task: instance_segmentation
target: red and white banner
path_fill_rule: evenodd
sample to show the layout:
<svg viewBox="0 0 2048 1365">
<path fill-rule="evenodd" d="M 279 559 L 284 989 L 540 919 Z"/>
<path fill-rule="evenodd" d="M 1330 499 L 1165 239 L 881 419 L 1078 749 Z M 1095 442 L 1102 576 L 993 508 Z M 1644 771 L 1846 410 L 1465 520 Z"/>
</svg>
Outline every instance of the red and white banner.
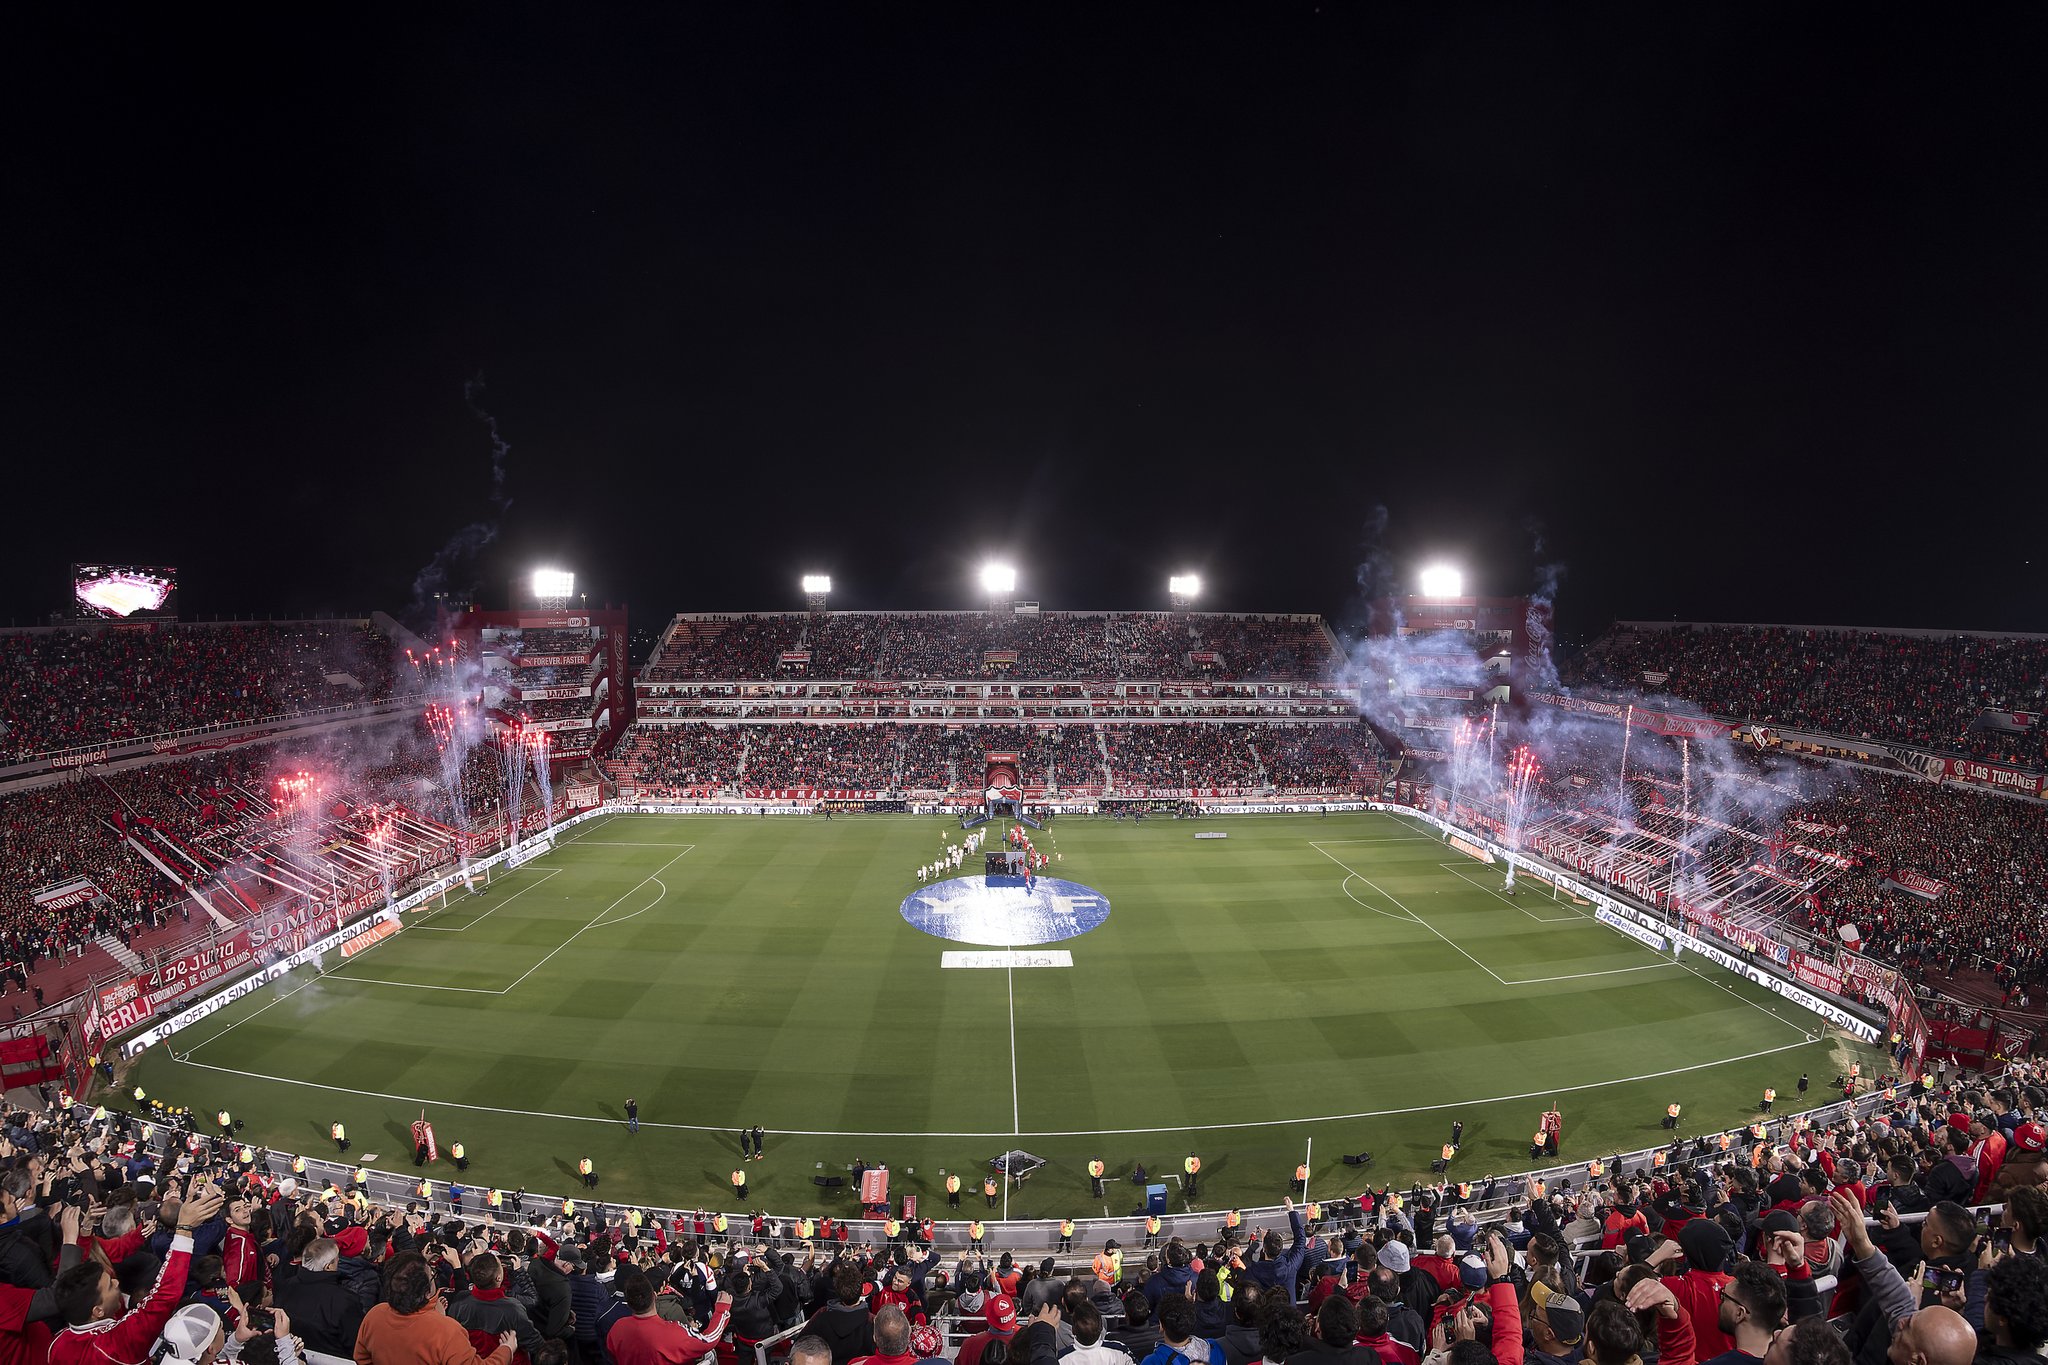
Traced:
<svg viewBox="0 0 2048 1365">
<path fill-rule="evenodd" d="M 2035 797 L 2044 796 L 2043 774 L 1994 765 L 1971 759 L 1929 757 L 1926 761 L 1928 773 L 1937 780 L 1947 780 Z"/>
<path fill-rule="evenodd" d="M 1895 1004 L 1899 994 L 1900 977 L 1896 970 L 1865 958 L 1845 951 L 1838 956 L 1839 974 L 1847 987 L 1883 1004 L 1889 1009 Z"/>
<path fill-rule="evenodd" d="M 1707 717 L 1650 711 L 1634 707 L 1627 715 L 1630 724 L 1662 735 L 1692 739 L 1705 739 L 1727 735 L 1734 727 Z"/>
<path fill-rule="evenodd" d="M 62 769 L 76 768 L 93 765 L 107 761 L 110 753 L 105 747 L 90 752 L 60 756 L 51 760 L 50 767 Z"/>
<path fill-rule="evenodd" d="M 513 661 L 517 668 L 528 668 L 550 666 L 564 667 L 584 664 L 590 661 L 593 650 L 578 654 L 520 655 Z"/>
<path fill-rule="evenodd" d="M 1786 827 L 1810 835 L 1840 837 L 1849 833 L 1847 824 L 1832 825 L 1797 819 L 1785 821 Z"/>
<path fill-rule="evenodd" d="M 576 686 L 516 687 L 511 690 L 522 700 L 572 699 L 590 696 L 592 692 L 591 685 Z"/>
<path fill-rule="evenodd" d="M 33 898 L 36 905 L 48 909 L 64 910 L 88 903 L 100 896 L 100 890 L 90 878 L 79 878 L 71 881 L 36 892 Z"/>
<path fill-rule="evenodd" d="M 1917 897 L 1928 900 L 1939 899 L 1949 888 L 1948 883 L 1911 869 L 1897 869 L 1889 874 L 1888 880 L 1902 890 Z"/>
<path fill-rule="evenodd" d="M 1844 870 L 1850 870 L 1856 865 L 1853 859 L 1840 854 L 1811 848 L 1802 844 L 1793 843 L 1787 847 L 1787 851 L 1813 861 Z"/>
<path fill-rule="evenodd" d="M 538 612 L 534 613 L 522 613 L 515 619 L 518 629 L 572 629 L 589 627 L 592 623 L 590 617 L 581 613 L 558 612 Z"/>
<path fill-rule="evenodd" d="M 2010 733 L 2029 733 L 2041 723 L 2042 713 L 1986 708 L 1980 713 L 1979 724 L 1985 728 Z"/>
<path fill-rule="evenodd" d="M 301 908 L 291 912 L 271 915 L 219 941 L 187 951 L 147 972 L 99 987 L 95 1000 L 110 1037 L 152 1017 L 159 1008 L 223 977 L 243 971 L 262 957 L 272 958 L 300 950 L 336 929 L 335 913 Z"/>
<path fill-rule="evenodd" d="M 1796 978 L 1808 987 L 1837 995 L 1844 994 L 1844 978 L 1836 965 L 1820 958 L 1794 950 L 1790 955 L 1790 965 Z"/>
<path fill-rule="evenodd" d="M 1404 688 L 1404 695 L 1408 696 L 1451 700 L 1470 701 L 1476 696 L 1473 688 L 1426 686 Z"/>
<path fill-rule="evenodd" d="M 525 729 L 533 731 L 556 732 L 590 730 L 594 724 L 590 717 L 570 717 L 550 720 L 526 720 L 522 723 Z"/>
</svg>

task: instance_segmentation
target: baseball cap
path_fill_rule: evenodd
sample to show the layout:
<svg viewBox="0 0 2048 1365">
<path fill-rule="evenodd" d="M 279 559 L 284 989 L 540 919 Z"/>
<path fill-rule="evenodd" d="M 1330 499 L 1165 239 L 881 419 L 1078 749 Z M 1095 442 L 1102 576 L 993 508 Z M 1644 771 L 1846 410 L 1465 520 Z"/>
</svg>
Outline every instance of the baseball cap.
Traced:
<svg viewBox="0 0 2048 1365">
<path fill-rule="evenodd" d="M 1471 1289 L 1484 1289 L 1487 1285 L 1490 1278 L 1484 1257 L 1476 1252 L 1468 1252 L 1458 1258 L 1456 1263 L 1462 1286 Z"/>
<path fill-rule="evenodd" d="M 991 1296 L 984 1304 L 983 1315 L 990 1331 L 998 1335 L 1007 1335 L 1016 1329 L 1018 1321 L 1018 1311 L 1015 1301 L 1007 1295 Z"/>
<path fill-rule="evenodd" d="M 944 1338 L 938 1329 L 927 1323 L 921 1323 L 912 1327 L 910 1337 L 912 1354 L 921 1359 L 941 1358 L 944 1353 Z"/>
<path fill-rule="evenodd" d="M 195 1303 L 178 1309 L 166 1322 L 161 1337 L 172 1357 L 185 1361 L 199 1361 L 221 1325 L 222 1319 L 210 1306 Z"/>
<path fill-rule="evenodd" d="M 1531 1301 L 1544 1316 L 1552 1332 L 1563 1344 L 1575 1345 L 1584 1334 L 1584 1313 L 1579 1303 L 1569 1295 L 1539 1281 L 1531 1286 Z"/>
<path fill-rule="evenodd" d="M 1761 1230 L 1766 1233 L 1795 1232 L 1800 1231 L 1799 1220 L 1791 1212 L 1784 1210 L 1774 1210 L 1765 1216 L 1761 1222 Z"/>
<path fill-rule="evenodd" d="M 2029 1122 L 2019 1126 L 2013 1133 L 2011 1145 L 2015 1151 L 2035 1153 L 2048 1151 L 2048 1127 L 2039 1122 Z"/>
<path fill-rule="evenodd" d="M 1380 1248 L 1377 1256 L 1378 1264 L 1400 1274 L 1406 1274 L 1412 1266 L 1409 1249 L 1403 1242 L 1393 1241 Z"/>
</svg>

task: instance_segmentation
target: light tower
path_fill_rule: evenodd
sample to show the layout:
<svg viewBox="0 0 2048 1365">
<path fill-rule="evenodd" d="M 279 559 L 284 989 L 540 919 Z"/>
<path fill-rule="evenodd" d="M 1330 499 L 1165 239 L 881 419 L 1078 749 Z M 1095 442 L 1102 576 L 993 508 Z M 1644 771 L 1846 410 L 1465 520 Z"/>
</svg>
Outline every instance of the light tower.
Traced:
<svg viewBox="0 0 2048 1365">
<path fill-rule="evenodd" d="M 831 591 L 831 579 L 829 575 L 817 574 L 806 574 L 801 577 L 801 585 L 806 601 L 807 609 L 811 614 L 820 615 L 827 611 L 827 600 Z"/>
<path fill-rule="evenodd" d="M 1190 573 L 1170 576 L 1168 585 L 1171 609 L 1176 612 L 1184 612 L 1191 608 L 1201 589 L 1201 581 L 1198 575 Z"/>
<path fill-rule="evenodd" d="M 1006 613 L 1012 609 L 1017 581 L 1017 572 L 1013 566 L 997 562 L 984 563 L 980 573 L 980 585 L 988 595 L 990 612 L 994 614 Z"/>
<path fill-rule="evenodd" d="M 1424 568 L 1419 575 L 1420 596 L 1432 599 L 1444 599 L 1457 598 L 1463 596 L 1463 580 L 1461 570 L 1447 565 L 1435 565 Z"/>
<path fill-rule="evenodd" d="M 546 568 L 534 570 L 531 581 L 532 593 L 539 607 L 547 611 L 559 611 L 565 609 L 568 601 L 575 595 L 575 575 L 570 572 Z"/>
</svg>

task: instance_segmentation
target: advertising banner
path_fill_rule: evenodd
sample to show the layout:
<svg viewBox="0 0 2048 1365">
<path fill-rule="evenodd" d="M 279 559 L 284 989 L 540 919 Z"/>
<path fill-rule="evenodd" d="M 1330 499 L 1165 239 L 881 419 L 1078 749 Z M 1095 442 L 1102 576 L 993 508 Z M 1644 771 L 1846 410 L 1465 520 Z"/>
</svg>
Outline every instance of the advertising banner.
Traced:
<svg viewBox="0 0 2048 1365">
<path fill-rule="evenodd" d="M 68 909 L 91 902 L 101 895 L 100 890 L 90 878 L 80 878 L 33 893 L 34 904 L 40 907 L 59 910 Z"/>
</svg>

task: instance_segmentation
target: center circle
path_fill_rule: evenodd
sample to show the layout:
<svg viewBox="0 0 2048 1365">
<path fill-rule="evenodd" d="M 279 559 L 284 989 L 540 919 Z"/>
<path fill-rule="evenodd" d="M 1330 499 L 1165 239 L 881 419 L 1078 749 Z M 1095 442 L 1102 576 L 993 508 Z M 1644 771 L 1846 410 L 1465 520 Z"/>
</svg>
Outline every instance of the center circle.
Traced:
<svg viewBox="0 0 2048 1365">
<path fill-rule="evenodd" d="M 951 941 L 986 946 L 1018 946 L 1050 943 L 1076 937 L 1100 926 L 1110 915 L 1110 901 L 1091 887 L 1062 879 L 1037 877 L 1027 886 L 1010 879 L 969 876 L 934 883 L 914 891 L 899 906 L 903 919 L 922 932 Z"/>
</svg>

